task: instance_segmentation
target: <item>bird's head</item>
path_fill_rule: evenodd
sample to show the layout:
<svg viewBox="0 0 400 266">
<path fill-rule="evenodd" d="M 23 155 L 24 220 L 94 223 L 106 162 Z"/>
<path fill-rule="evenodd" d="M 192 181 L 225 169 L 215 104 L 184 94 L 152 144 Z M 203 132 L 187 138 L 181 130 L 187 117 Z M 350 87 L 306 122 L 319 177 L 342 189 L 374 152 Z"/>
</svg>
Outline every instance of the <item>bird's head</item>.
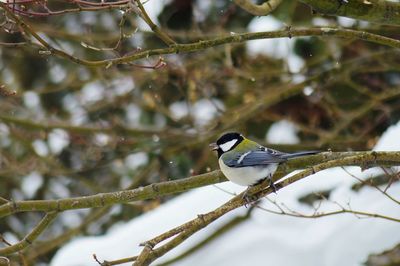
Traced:
<svg viewBox="0 0 400 266">
<path fill-rule="evenodd" d="M 228 132 L 230 133 L 226 133 L 219 138 L 215 143 L 210 144 L 210 148 L 211 147 L 213 151 L 217 151 L 218 153 L 218 157 L 219 157 L 224 153 L 232 150 L 244 140 L 244 138 L 240 133 L 234 132 Z"/>
</svg>

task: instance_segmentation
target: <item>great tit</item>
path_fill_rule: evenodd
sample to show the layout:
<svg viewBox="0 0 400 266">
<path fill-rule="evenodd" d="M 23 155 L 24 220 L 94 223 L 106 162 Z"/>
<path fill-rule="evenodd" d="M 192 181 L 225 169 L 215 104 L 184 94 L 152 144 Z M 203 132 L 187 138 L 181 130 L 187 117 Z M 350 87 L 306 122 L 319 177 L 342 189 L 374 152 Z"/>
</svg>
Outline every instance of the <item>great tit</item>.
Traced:
<svg viewBox="0 0 400 266">
<path fill-rule="evenodd" d="M 214 143 L 210 144 L 211 149 L 218 152 L 218 160 L 220 168 L 224 175 L 232 182 L 244 186 L 253 186 L 258 184 L 268 178 L 270 181 L 270 186 L 275 192 L 276 190 L 271 178 L 277 169 L 279 164 L 287 161 L 288 159 L 319 153 L 319 151 L 305 151 L 293 153 L 286 153 L 265 147 L 253 141 L 246 138 L 239 133 L 231 132 L 223 135 Z"/>
</svg>

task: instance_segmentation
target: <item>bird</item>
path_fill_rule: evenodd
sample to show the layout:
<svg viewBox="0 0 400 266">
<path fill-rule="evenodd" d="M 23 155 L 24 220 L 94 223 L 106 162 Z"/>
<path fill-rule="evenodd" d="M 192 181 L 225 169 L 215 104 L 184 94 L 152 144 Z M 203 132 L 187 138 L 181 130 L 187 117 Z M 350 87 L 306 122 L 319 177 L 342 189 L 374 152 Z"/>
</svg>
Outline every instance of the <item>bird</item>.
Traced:
<svg viewBox="0 0 400 266">
<path fill-rule="evenodd" d="M 238 185 L 251 187 L 259 184 L 269 178 L 269 184 L 275 193 L 276 192 L 276 188 L 271 178 L 278 168 L 279 164 L 283 163 L 292 158 L 316 154 L 321 151 L 303 151 L 292 153 L 287 153 L 265 147 L 252 140 L 246 138 L 241 134 L 237 132 L 228 132 L 219 137 L 216 143 L 211 143 L 210 147 L 212 150 L 217 152 L 219 165 L 222 172 L 228 180 Z"/>
</svg>

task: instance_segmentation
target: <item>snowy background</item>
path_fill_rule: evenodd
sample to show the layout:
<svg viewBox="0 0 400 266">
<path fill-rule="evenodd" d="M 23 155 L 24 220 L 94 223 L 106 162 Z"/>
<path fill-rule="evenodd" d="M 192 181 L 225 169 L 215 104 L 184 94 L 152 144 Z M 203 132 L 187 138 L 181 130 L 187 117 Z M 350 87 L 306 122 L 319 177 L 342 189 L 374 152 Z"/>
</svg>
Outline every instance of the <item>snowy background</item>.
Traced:
<svg viewBox="0 0 400 266">
<path fill-rule="evenodd" d="M 190 256 L 173 265 L 200 265 L 204 266 L 221 265 L 259 265 L 267 262 L 271 265 L 289 266 L 296 265 L 322 265 L 326 266 L 347 265 L 362 265 L 369 254 L 382 252 L 400 241 L 400 235 L 393 232 L 400 232 L 400 223 L 376 218 L 360 218 L 352 214 L 341 214 L 315 219 L 309 219 L 273 214 L 256 208 L 249 219 L 207 245 Z M 51 266 L 72 266 L 97 265 L 91 254 L 95 254 L 102 260 L 111 260 L 135 255 L 141 252 L 140 243 L 192 219 L 199 215 L 215 209 L 232 197 L 221 189 L 234 193 L 239 193 L 244 189 L 229 182 L 197 189 L 179 196 L 160 207 L 126 223 L 114 226 L 106 235 L 98 237 L 84 237 L 73 241 L 61 249 L 53 259 Z M 278 203 L 283 203 L 292 210 L 304 214 L 314 214 L 314 209 L 298 201 L 298 197 L 323 190 L 332 190 L 328 201 L 323 201 L 318 209 L 319 212 L 327 212 L 339 209 L 337 203 L 356 211 L 362 211 L 391 216 L 399 212 L 399 206 L 372 187 L 364 187 L 357 192 L 350 188 L 359 181 L 340 168 L 335 168 L 323 171 L 293 184 L 281 190 L 275 195 L 268 195 L 269 199 Z M 231 212 L 199 232 L 155 263 L 168 260 L 180 254 L 211 234 L 223 224 L 236 216 L 245 214 L 247 210 L 243 207 Z M 373 150 L 380 151 L 391 151 L 400 150 L 400 122 L 386 130 Z M 266 136 L 271 143 L 279 136 L 281 142 L 292 142 L 297 140 L 293 125 L 286 121 L 277 123 Z M 359 167 L 347 167 L 346 170 L 359 178 L 365 179 L 381 173 L 376 168 L 361 172 Z M 392 195 L 400 195 L 400 182 L 395 182 L 388 191 Z M 276 210 L 276 206 L 264 199 L 260 205 L 264 208 Z"/>
<path fill-rule="evenodd" d="M 38 50 L 38 46 L 27 44 L 20 48 L 0 47 L 0 196 L 5 199 L 19 200 L 54 199 L 90 195 L 187 177 L 216 169 L 217 161 L 206 145 L 226 129 L 239 131 L 260 142 L 285 151 L 316 149 L 340 151 L 355 150 L 400 150 L 399 98 L 400 74 L 400 54 L 391 47 L 373 44 L 364 40 L 311 36 L 307 37 L 256 40 L 238 44 L 228 44 L 195 52 L 163 55 L 165 66 L 157 70 L 144 68 L 156 64 L 158 55 L 132 62 L 139 66 L 123 65 L 96 68 L 86 67 Z M 365 179 L 382 174 L 378 168 L 362 172 L 356 167 L 328 169 L 287 187 L 263 200 L 248 219 L 175 265 L 283 265 L 361 265 L 369 256 L 400 244 L 399 223 L 381 219 L 357 217 L 353 214 L 343 214 L 316 219 L 309 219 L 273 214 L 266 210 L 279 210 L 272 202 L 303 214 L 337 210 L 339 205 L 355 210 L 381 214 L 399 218 L 399 206 L 374 188 L 363 186 L 359 191 L 351 188 L 359 182 L 351 175 Z M 141 251 L 140 243 L 216 208 L 245 189 L 227 182 L 222 184 L 195 189 L 179 195 L 115 206 L 110 211 L 80 231 L 80 236 L 45 251 L 53 237 L 62 237 L 71 229 L 76 230 L 91 213 L 90 209 L 63 212 L 33 245 L 23 251 L 30 264 L 60 266 L 97 265 L 91 254 L 96 254 L 100 260 L 112 260 L 135 255 Z M 329 17 L 314 13 L 301 1 L 286 1 L 273 15 L 257 17 L 242 10 L 231 1 L 211 1 L 151 0 L 145 2 L 145 8 L 154 22 L 181 44 L 247 32 L 286 30 L 290 24 L 294 28 L 329 27 L 350 28 L 397 36 L 396 27 L 388 27 L 343 17 Z M 92 60 L 104 59 L 165 46 L 141 18 L 118 7 L 100 12 L 74 12 L 56 16 L 25 19 L 37 33 L 56 47 L 77 57 Z M 30 212 L 0 220 L 0 234 L 11 243 L 16 243 L 29 233 L 43 216 L 42 212 Z M 195 235 L 154 263 L 160 263 L 176 257 L 208 237 L 234 218 L 245 215 L 249 210 L 243 207 L 226 215 Z M 8 20 L 8 29 L 0 33 L 0 41 L 24 40 L 18 26 Z M 329 201 L 314 201 L 312 207 L 299 199 L 325 191 L 329 191 Z M 116 45 L 121 28 L 125 34 L 120 47 L 111 51 L 100 51 Z M 394 182 L 388 192 L 396 198 L 400 191 L 399 182 Z M 275 104 L 268 103 L 268 95 L 283 91 Z M 74 6 L 72 2 L 64 5 L 57 0 L 52 9 Z M 124 14 L 130 18 L 122 29 L 119 25 Z M 288 88 L 299 88 L 286 94 Z M 19 263 L 19 257 L 9 257 Z M 46 12 L 41 6 L 36 11 Z M 100 50 L 89 49 L 88 44 Z"/>
</svg>

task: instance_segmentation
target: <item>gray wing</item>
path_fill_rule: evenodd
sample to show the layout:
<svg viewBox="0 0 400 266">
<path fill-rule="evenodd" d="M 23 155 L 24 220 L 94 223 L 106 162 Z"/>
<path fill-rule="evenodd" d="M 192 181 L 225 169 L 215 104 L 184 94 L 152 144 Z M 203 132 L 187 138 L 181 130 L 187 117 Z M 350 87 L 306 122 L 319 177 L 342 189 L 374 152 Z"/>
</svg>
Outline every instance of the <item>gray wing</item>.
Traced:
<svg viewBox="0 0 400 266">
<path fill-rule="evenodd" d="M 271 153 L 271 152 L 267 150 L 265 151 L 252 151 L 244 153 L 234 157 L 234 158 L 225 159 L 224 162 L 227 166 L 232 167 L 242 167 L 262 165 L 266 165 L 275 163 L 279 163 L 283 162 L 287 160 L 286 158 L 281 158 L 282 154 Z"/>
</svg>

